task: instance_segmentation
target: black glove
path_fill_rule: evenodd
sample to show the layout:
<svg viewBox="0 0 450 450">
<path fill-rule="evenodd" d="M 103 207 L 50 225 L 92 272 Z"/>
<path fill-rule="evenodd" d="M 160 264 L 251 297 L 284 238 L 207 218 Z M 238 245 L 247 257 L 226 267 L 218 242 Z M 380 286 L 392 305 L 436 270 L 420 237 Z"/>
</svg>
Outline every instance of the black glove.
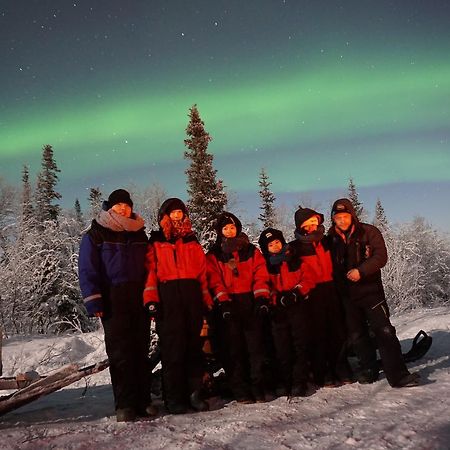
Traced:
<svg viewBox="0 0 450 450">
<path fill-rule="evenodd" d="M 150 302 L 146 304 L 146 307 L 149 313 L 150 318 L 152 319 L 156 319 L 158 316 L 158 306 L 159 306 L 157 302 Z"/>
<path fill-rule="evenodd" d="M 227 300 L 219 303 L 221 315 L 224 320 L 230 320 L 232 317 L 232 302 L 229 300 Z"/>
<path fill-rule="evenodd" d="M 289 291 L 284 291 L 280 293 L 277 299 L 277 304 L 283 307 L 288 307 L 293 305 L 299 301 L 300 301 L 302 297 L 300 293 L 297 289 L 293 289 Z"/>
<path fill-rule="evenodd" d="M 270 306 L 270 302 L 269 298 L 263 297 L 261 297 L 256 299 L 256 308 L 257 314 L 261 316 L 265 316 L 269 314 L 270 310 L 269 311 Z"/>
</svg>

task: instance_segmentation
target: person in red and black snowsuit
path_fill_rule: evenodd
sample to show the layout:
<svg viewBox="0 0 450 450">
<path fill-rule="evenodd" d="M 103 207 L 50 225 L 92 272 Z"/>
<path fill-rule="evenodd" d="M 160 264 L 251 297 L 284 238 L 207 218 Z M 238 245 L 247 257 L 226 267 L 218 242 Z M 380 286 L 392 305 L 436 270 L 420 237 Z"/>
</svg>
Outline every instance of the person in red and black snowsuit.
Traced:
<svg viewBox="0 0 450 450">
<path fill-rule="evenodd" d="M 272 312 L 272 329 L 277 359 L 280 367 L 282 383 L 281 395 L 306 396 L 308 392 L 309 364 L 307 349 L 308 339 L 310 332 L 309 294 L 316 284 L 314 272 L 310 266 L 294 254 L 286 243 L 282 232 L 273 228 L 268 228 L 261 233 L 258 243 L 266 260 L 270 279 Z"/>
<path fill-rule="evenodd" d="M 247 403 L 254 401 L 265 401 L 266 397 L 264 382 L 264 368 L 265 356 L 262 315 L 269 313 L 269 278 L 264 258 L 259 250 L 251 243 L 243 232 L 241 223 L 236 216 L 228 212 L 223 212 L 217 219 L 216 226 L 217 240 L 207 254 L 207 262 L 208 284 L 214 295 L 222 322 L 219 325 L 223 364 L 233 394 L 237 401 Z"/>
<path fill-rule="evenodd" d="M 334 284 L 331 254 L 323 225 L 324 219 L 323 215 L 309 208 L 300 207 L 295 213 L 295 240 L 291 245 L 299 256 L 312 267 L 315 273 L 317 284 L 310 294 L 310 305 L 311 321 L 313 325 L 311 336 L 311 352 L 312 366 L 315 382 L 320 386 L 334 386 L 340 383 L 348 383 L 352 381 L 352 373 L 346 357 L 346 332 L 343 308 Z"/>
<path fill-rule="evenodd" d="M 387 263 L 387 251 L 382 234 L 374 225 L 359 222 L 350 199 L 338 199 L 332 206 L 332 215 L 333 225 L 329 232 L 334 270 L 334 277 L 344 303 L 349 339 L 362 367 L 358 377 L 360 383 L 371 383 L 377 380 L 379 375 L 375 346 L 369 335 L 369 326 L 375 336 L 381 358 L 383 369 L 389 383 L 393 388 L 417 385 L 419 377 L 417 373 L 410 373 L 405 365 L 396 332 L 389 319 L 389 311 L 384 292 L 381 275 L 381 268 Z"/>
<path fill-rule="evenodd" d="M 160 231 L 152 231 L 147 258 L 148 275 L 144 293 L 144 303 L 156 321 L 161 347 L 162 376 L 165 404 L 170 413 L 178 414 L 186 412 L 189 405 L 196 410 L 203 411 L 208 409 L 208 405 L 202 397 L 202 380 L 204 368 L 201 333 L 204 312 L 212 307 L 212 300 L 207 287 L 205 254 L 193 231 L 186 207 L 179 198 L 170 198 L 161 205 L 159 212 Z"/>
<path fill-rule="evenodd" d="M 142 217 L 132 211 L 133 203 L 128 192 L 121 188 L 112 192 L 107 200 L 103 204 L 103 209 L 93 221 L 90 228 L 82 238 L 79 255 L 79 280 L 85 306 L 89 315 L 100 317 L 104 328 L 106 349 L 115 403 L 117 421 L 132 421 L 138 416 L 153 416 L 158 412 L 151 404 L 151 372 L 148 358 L 150 334 L 150 319 L 142 303 L 142 297 L 146 275 L 145 258 L 148 242 Z"/>
</svg>

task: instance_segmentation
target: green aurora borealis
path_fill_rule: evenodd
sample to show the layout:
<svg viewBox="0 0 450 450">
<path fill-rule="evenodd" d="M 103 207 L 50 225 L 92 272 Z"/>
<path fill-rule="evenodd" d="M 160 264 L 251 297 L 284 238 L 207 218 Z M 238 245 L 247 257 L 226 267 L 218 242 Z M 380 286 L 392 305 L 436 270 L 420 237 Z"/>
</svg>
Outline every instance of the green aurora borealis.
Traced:
<svg viewBox="0 0 450 450">
<path fill-rule="evenodd" d="M 122 44 L 108 60 L 96 54 L 94 42 L 86 61 L 74 50 L 75 62 L 65 62 L 53 72 L 41 70 L 40 79 L 50 72 L 51 76 L 40 84 L 34 79 L 27 88 L 27 73 L 26 64 L 18 59 L 5 81 L 7 97 L 1 108 L 0 135 L 1 175 L 19 180 L 22 163 L 28 163 L 37 170 L 42 144 L 52 143 L 61 171 L 61 184 L 80 187 L 75 197 L 84 197 L 86 187 L 104 184 L 106 190 L 131 181 L 142 184 L 158 181 L 174 195 L 183 195 L 184 179 L 183 141 L 189 107 L 196 102 L 213 140 L 210 145 L 220 177 L 235 192 L 257 192 L 257 177 L 261 167 L 267 168 L 275 192 L 311 192 L 345 188 L 349 176 L 353 176 L 360 187 L 381 189 L 393 183 L 441 183 L 448 191 L 450 184 L 450 32 L 444 28 L 448 7 L 422 18 L 415 14 L 413 22 L 402 37 L 400 7 L 394 12 L 385 4 L 384 14 L 396 18 L 378 25 L 370 22 L 373 41 L 365 34 L 364 21 L 355 26 L 349 16 L 345 25 L 337 23 L 322 36 L 319 29 L 309 36 L 307 30 L 290 34 L 282 28 L 296 27 L 295 17 L 284 13 L 275 17 L 272 39 L 256 27 L 271 20 L 259 18 L 254 25 L 244 10 L 242 18 L 230 6 L 227 25 L 243 32 L 246 22 L 249 28 L 243 45 L 239 47 L 239 36 L 197 40 L 186 45 L 179 30 L 187 27 L 185 23 L 165 21 L 176 29 L 165 43 L 167 60 L 162 49 L 147 62 L 142 58 L 124 66 L 127 53 L 136 51 L 144 35 L 123 38 Z M 266 10 L 287 7 L 298 13 L 295 2 L 265 2 Z M 54 41 L 39 46 L 40 51 L 47 50 L 58 60 L 62 51 Z M 200 12 L 215 18 L 218 14 L 211 5 Z M 203 39 L 216 30 L 201 29 Z M 201 43 L 201 54 L 191 53 Z M 355 2 L 347 2 L 350 12 Z M 177 16 L 173 7 L 170 18 Z M 128 15 L 125 20 L 139 20 Z M 170 11 L 158 10 L 162 16 Z M 100 2 L 105 11 L 108 3 Z"/>
</svg>

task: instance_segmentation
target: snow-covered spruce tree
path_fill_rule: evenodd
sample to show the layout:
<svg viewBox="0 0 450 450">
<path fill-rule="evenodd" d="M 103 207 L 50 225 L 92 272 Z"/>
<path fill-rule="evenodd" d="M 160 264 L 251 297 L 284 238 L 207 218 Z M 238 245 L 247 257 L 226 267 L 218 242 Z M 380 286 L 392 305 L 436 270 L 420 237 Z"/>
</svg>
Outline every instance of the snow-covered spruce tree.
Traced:
<svg viewBox="0 0 450 450">
<path fill-rule="evenodd" d="M 101 191 L 99 187 L 91 187 L 89 191 L 89 195 L 88 200 L 90 207 L 90 217 L 91 219 L 95 218 L 100 211 L 102 206 L 102 195 Z"/>
<path fill-rule="evenodd" d="M 349 178 L 348 191 L 349 199 L 351 202 L 355 210 L 357 216 L 360 221 L 365 221 L 366 219 L 366 213 L 363 206 L 362 202 L 359 201 L 359 196 L 354 182 L 352 177 Z"/>
<path fill-rule="evenodd" d="M 260 208 L 262 211 L 260 215 L 259 214 L 259 219 L 262 223 L 264 228 L 275 227 L 276 223 L 276 215 L 274 203 L 276 198 L 270 188 L 271 183 L 269 179 L 268 175 L 264 168 L 261 168 L 259 179 L 259 188 L 260 186 L 259 195 L 261 200 L 261 204 Z"/>
<path fill-rule="evenodd" d="M 378 197 L 375 207 L 375 213 L 373 221 L 373 225 L 379 228 L 382 233 L 386 232 L 389 228 L 389 223 L 386 216 L 385 211 L 383 207 L 380 199 Z"/>
<path fill-rule="evenodd" d="M 15 240 L 17 215 L 17 190 L 0 176 L 0 261 L 5 257 L 5 253 L 11 241 Z"/>
<path fill-rule="evenodd" d="M 35 195 L 36 201 L 36 218 L 39 224 L 43 224 L 45 221 L 52 220 L 57 221 L 60 210 L 59 205 L 52 203 L 56 200 L 61 199 L 61 195 L 55 190 L 56 185 L 58 181 L 58 177 L 57 173 L 60 172 L 54 159 L 52 145 L 44 145 L 43 150 L 41 164 L 41 171 L 38 175 Z"/>
<path fill-rule="evenodd" d="M 32 192 L 31 185 L 29 179 L 29 169 L 27 165 L 24 165 L 22 172 L 22 182 L 21 205 L 21 221 L 23 225 L 31 223 L 34 217 L 34 210 L 32 202 Z"/>
<path fill-rule="evenodd" d="M 85 223 L 79 200 L 76 198 L 74 205 L 74 215 L 75 219 L 80 226 L 82 228 L 83 228 Z"/>
<path fill-rule="evenodd" d="M 188 149 L 183 156 L 191 161 L 190 165 L 185 172 L 188 178 L 187 180 L 188 206 L 193 226 L 202 245 L 206 246 L 215 240 L 213 228 L 215 217 L 225 209 L 227 202 L 227 196 L 225 192 L 222 180 L 216 180 L 217 171 L 213 167 L 213 155 L 207 152 L 209 143 L 212 139 L 204 127 L 204 123 L 201 119 L 196 104 L 190 108 L 189 115 L 190 119 L 186 131 L 188 138 L 183 141 Z"/>
</svg>

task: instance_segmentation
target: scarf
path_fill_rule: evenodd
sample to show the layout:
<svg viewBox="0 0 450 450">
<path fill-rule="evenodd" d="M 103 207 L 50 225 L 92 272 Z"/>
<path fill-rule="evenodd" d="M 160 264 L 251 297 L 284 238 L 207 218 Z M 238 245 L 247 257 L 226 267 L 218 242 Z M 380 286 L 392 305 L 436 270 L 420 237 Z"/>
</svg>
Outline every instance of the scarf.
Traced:
<svg viewBox="0 0 450 450">
<path fill-rule="evenodd" d="M 282 248 L 280 252 L 276 254 L 270 254 L 269 259 L 269 263 L 273 266 L 281 264 L 283 262 L 288 260 L 290 256 L 289 246 L 286 243 Z"/>
<path fill-rule="evenodd" d="M 141 230 L 144 226 L 144 220 L 142 217 L 135 213 L 130 218 L 124 217 L 118 214 L 111 209 L 105 211 L 101 210 L 96 218 L 97 223 L 106 228 L 116 232 L 128 231 L 129 232 L 135 232 Z"/>
<path fill-rule="evenodd" d="M 300 232 L 296 230 L 294 234 L 295 234 L 295 238 L 304 244 L 310 244 L 319 242 L 323 239 L 324 235 L 325 229 L 323 225 L 319 225 L 316 231 L 313 232 L 309 234 L 301 234 Z"/>
<path fill-rule="evenodd" d="M 162 230 L 167 241 L 174 241 L 180 238 L 193 234 L 192 225 L 189 218 L 186 214 L 181 221 L 172 221 L 168 215 L 164 213 L 164 215 L 160 222 L 161 231 Z"/>
<path fill-rule="evenodd" d="M 220 246 L 222 253 L 228 257 L 226 263 L 231 270 L 234 276 L 239 276 L 239 272 L 237 268 L 237 263 L 235 259 L 232 255 L 233 252 L 238 252 L 244 248 L 249 245 L 249 240 L 246 234 L 241 232 L 237 237 L 231 238 L 222 237 Z"/>
</svg>

